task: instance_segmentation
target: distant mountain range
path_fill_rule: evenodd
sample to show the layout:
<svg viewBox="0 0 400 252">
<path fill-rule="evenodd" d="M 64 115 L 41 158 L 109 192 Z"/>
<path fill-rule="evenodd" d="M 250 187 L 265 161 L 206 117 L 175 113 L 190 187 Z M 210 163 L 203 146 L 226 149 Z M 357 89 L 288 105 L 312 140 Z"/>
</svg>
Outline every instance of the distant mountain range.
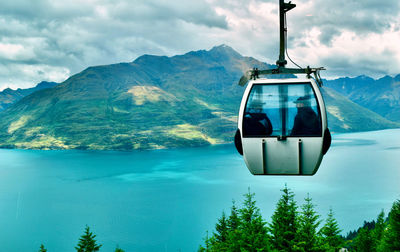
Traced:
<svg viewBox="0 0 400 252">
<path fill-rule="evenodd" d="M 325 81 L 327 87 L 329 87 L 340 93 L 359 105 L 379 114 L 391 121 L 400 122 L 400 74 L 394 77 L 388 76 L 375 80 L 367 76 L 361 76 L 354 78 L 341 78 L 334 80 Z"/>
<path fill-rule="evenodd" d="M 40 90 L 53 87 L 57 85 L 59 83 L 42 81 L 34 87 L 32 88 L 25 89 L 21 89 L 13 90 L 9 88 L 7 88 L 0 92 L 0 111 L 1 111 L 7 108 L 18 101 L 22 98 L 30 94 L 39 90 Z"/>
<path fill-rule="evenodd" d="M 58 149 L 112 149 L 116 150 L 149 149 L 205 145 L 231 142 L 236 128 L 237 114 L 244 89 L 236 85 L 243 72 L 253 67 L 266 68 L 275 67 L 250 57 L 244 57 L 228 46 L 222 44 L 208 51 L 202 50 L 172 57 L 144 55 L 129 63 L 90 67 L 59 84 L 52 87 L 35 91 L 12 103 L 8 102 L 7 108 L 0 113 L 0 147 L 7 148 Z M 340 82 L 328 81 L 323 90 L 326 101 L 330 128 L 334 132 L 346 132 L 372 130 L 400 127 L 400 123 L 394 122 L 377 114 L 383 111 L 370 110 L 357 101 L 351 101 L 352 96 L 340 90 Z M 10 94 L 10 90 L 4 90 L 0 96 L 5 92 Z"/>
</svg>

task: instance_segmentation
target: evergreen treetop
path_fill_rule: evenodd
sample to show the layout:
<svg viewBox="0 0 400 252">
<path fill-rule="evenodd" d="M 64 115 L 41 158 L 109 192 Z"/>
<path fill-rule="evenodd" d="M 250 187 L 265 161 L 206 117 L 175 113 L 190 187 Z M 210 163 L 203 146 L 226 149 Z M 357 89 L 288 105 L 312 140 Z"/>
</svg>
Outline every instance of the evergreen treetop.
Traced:
<svg viewBox="0 0 400 252">
<path fill-rule="evenodd" d="M 262 218 L 260 209 L 256 206 L 255 195 L 249 191 L 244 196 L 244 202 L 242 208 L 237 208 L 233 200 L 230 214 L 228 218 L 223 211 L 215 227 L 215 231 L 211 237 L 206 236 L 205 247 L 200 246 L 199 251 L 216 252 L 239 252 L 280 251 L 300 251 L 304 252 L 319 251 L 326 251 L 333 252 L 345 247 L 351 251 L 376 251 L 381 252 L 400 251 L 400 200 L 395 201 L 386 221 L 383 209 L 376 219 L 370 222 L 365 221 L 362 228 L 349 233 L 347 243 L 345 243 L 338 224 L 335 218 L 332 208 L 329 209 L 328 215 L 322 228 L 317 231 L 321 222 L 311 198 L 308 193 L 300 212 L 298 212 L 293 192 L 285 186 L 282 195 L 277 204 L 268 229 L 266 223 Z"/>
<path fill-rule="evenodd" d="M 373 249 L 374 251 L 378 251 L 379 248 L 382 241 L 382 236 L 383 238 L 384 232 L 386 227 L 384 210 L 382 208 L 382 210 L 378 216 L 376 221 L 374 229 L 370 232 L 372 232 L 373 245 Z"/>
<path fill-rule="evenodd" d="M 400 251 L 400 200 L 398 200 L 393 203 L 391 210 L 389 214 L 389 220 L 387 228 L 385 231 L 383 239 L 383 245 L 382 247 L 384 251 Z"/>
<path fill-rule="evenodd" d="M 354 246 L 356 250 L 356 251 L 365 252 L 371 252 L 376 251 L 374 248 L 374 240 L 372 235 L 372 231 L 366 227 L 362 227 L 364 228 L 361 228 L 354 242 Z"/>
<path fill-rule="evenodd" d="M 224 213 L 223 211 L 222 216 L 218 221 L 216 225 L 216 233 L 214 233 L 215 238 L 217 242 L 226 242 L 228 238 L 228 221 L 226 217 L 225 212 Z"/>
<path fill-rule="evenodd" d="M 340 235 L 341 230 L 340 230 L 337 222 L 335 218 L 334 219 L 334 214 L 332 208 L 329 209 L 328 217 L 327 217 L 325 225 L 321 228 L 320 232 L 322 236 L 322 245 L 324 250 L 329 251 L 335 251 L 339 249 L 343 246 L 344 242 L 342 237 Z"/>
<path fill-rule="evenodd" d="M 243 208 L 239 209 L 240 217 L 240 238 L 239 242 L 241 250 L 248 251 L 269 251 L 268 240 L 268 231 L 265 225 L 266 224 L 262 218 L 260 211 L 260 209 L 256 206 L 256 202 L 254 198 L 255 194 L 250 192 L 250 188 L 248 191 L 249 192 L 244 195 L 245 199 Z"/>
<path fill-rule="evenodd" d="M 319 219 L 320 217 L 314 209 L 315 207 L 308 193 L 306 199 L 305 197 L 305 202 L 302 206 L 302 211 L 299 217 L 299 227 L 298 232 L 299 242 L 298 246 L 304 251 L 319 251 L 318 243 L 319 239 L 319 236 L 317 231 L 319 226 L 321 222 Z"/>
<path fill-rule="evenodd" d="M 236 206 L 234 199 L 232 202 L 231 213 L 229 217 L 227 222 L 229 229 L 233 230 L 238 228 L 238 227 L 240 223 L 239 215 L 238 210 Z"/>
<path fill-rule="evenodd" d="M 85 232 L 82 236 L 81 236 L 77 245 L 75 248 L 77 252 L 92 252 L 99 251 L 99 250 L 102 245 L 99 245 L 97 244 L 95 239 L 96 235 L 94 235 L 91 231 L 90 233 L 90 228 L 87 226 L 86 225 Z"/>
<path fill-rule="evenodd" d="M 47 252 L 47 250 L 42 243 L 39 250 L 39 252 Z"/>
<path fill-rule="evenodd" d="M 126 252 L 122 249 L 118 247 L 120 246 L 117 246 L 114 252 Z"/>
<path fill-rule="evenodd" d="M 297 207 L 296 203 L 294 199 L 294 194 L 285 184 L 285 188 L 281 190 L 283 193 L 277 204 L 276 210 L 271 218 L 271 223 L 269 228 L 271 235 L 271 242 L 274 249 L 286 251 L 294 251 L 297 241 L 298 222 L 297 217 Z"/>
<path fill-rule="evenodd" d="M 232 202 L 231 213 L 228 219 L 228 232 L 227 251 L 240 252 L 240 246 L 239 242 L 241 235 L 240 229 L 241 225 L 241 220 L 239 216 L 239 211 L 234 200 Z"/>
<path fill-rule="evenodd" d="M 222 216 L 218 221 L 215 227 L 216 230 L 211 237 L 208 237 L 208 232 L 205 240 L 205 247 L 201 246 L 198 251 L 208 251 L 212 252 L 216 251 L 242 252 L 246 251 L 251 252 L 269 251 L 268 236 L 268 231 L 263 220 L 259 209 L 256 205 L 256 201 L 254 199 L 254 193 L 249 192 L 244 195 L 245 200 L 242 208 L 238 209 L 233 200 L 230 217 L 229 215 L 228 219 L 223 211 Z"/>
</svg>

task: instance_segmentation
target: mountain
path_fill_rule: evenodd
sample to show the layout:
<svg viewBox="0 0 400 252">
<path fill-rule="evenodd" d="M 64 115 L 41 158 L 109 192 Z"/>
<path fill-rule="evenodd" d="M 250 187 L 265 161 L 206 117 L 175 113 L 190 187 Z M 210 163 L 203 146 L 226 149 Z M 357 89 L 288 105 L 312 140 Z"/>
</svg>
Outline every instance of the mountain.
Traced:
<svg viewBox="0 0 400 252">
<path fill-rule="evenodd" d="M 64 149 L 113 149 L 117 150 L 148 149 L 195 146 L 231 142 L 236 128 L 237 114 L 244 89 L 236 85 L 243 72 L 251 67 L 268 68 L 274 67 L 250 57 L 244 57 L 228 46 L 222 44 L 208 51 L 202 50 L 172 57 L 144 55 L 132 62 L 90 67 L 52 88 L 40 90 L 25 97 L 0 113 L 0 147 L 7 148 Z M 331 103 L 328 107 L 333 131 L 350 131 L 380 129 L 399 126 L 353 103 L 334 91 L 327 91 L 326 98 Z M 357 115 L 355 120 L 349 118 L 348 112 L 350 116 Z"/>
<path fill-rule="evenodd" d="M 42 81 L 34 87 L 33 88 L 23 89 L 11 90 L 13 89 L 7 88 L 0 92 L 0 111 L 4 110 L 5 109 L 18 101 L 22 98 L 30 94 L 39 90 L 50 88 L 51 88 L 55 86 L 59 83 Z"/>
<path fill-rule="evenodd" d="M 242 73 L 250 67 L 256 66 L 265 68 L 269 66 L 252 58 L 242 56 L 229 47 L 222 45 L 207 51 L 202 50 L 172 57 L 144 55 L 132 62 L 102 66 L 90 67 L 51 89 L 40 90 L 25 97 L 0 114 L 0 142 L 2 147 L 35 148 L 124 149 L 145 149 L 203 145 L 227 142 L 231 140 L 235 128 L 236 114 L 242 91 L 236 84 Z"/>
<path fill-rule="evenodd" d="M 328 126 L 332 132 L 348 132 L 367 131 L 378 130 L 386 128 L 400 128 L 400 123 L 393 122 L 372 111 L 365 108 L 351 101 L 351 100 L 332 89 L 325 86 L 321 88 L 327 110 L 328 116 Z"/>
<path fill-rule="evenodd" d="M 341 78 L 334 80 L 325 81 L 327 87 L 331 88 L 350 99 L 352 101 L 379 114 L 389 120 L 393 121 L 400 122 L 400 74 L 394 77 L 388 76 L 375 80 L 364 75 L 353 78 Z"/>
</svg>

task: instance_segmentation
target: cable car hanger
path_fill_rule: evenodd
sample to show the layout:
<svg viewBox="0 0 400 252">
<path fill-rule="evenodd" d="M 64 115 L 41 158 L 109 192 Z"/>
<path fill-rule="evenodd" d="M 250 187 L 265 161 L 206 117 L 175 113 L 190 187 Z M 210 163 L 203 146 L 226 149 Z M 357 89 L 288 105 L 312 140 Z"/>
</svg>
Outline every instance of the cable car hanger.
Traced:
<svg viewBox="0 0 400 252">
<path fill-rule="evenodd" d="M 322 85 L 322 80 L 319 73 L 322 70 L 327 70 L 323 67 L 311 68 L 308 65 L 307 68 L 302 68 L 292 61 L 289 56 L 287 52 L 287 35 L 286 12 L 287 12 L 296 7 L 296 4 L 292 4 L 290 0 L 289 3 L 285 3 L 284 0 L 279 0 L 280 10 L 280 49 L 279 58 L 276 63 L 277 67 L 276 69 L 272 69 L 260 70 L 256 68 L 246 71 L 239 81 L 238 85 L 245 86 L 248 81 L 252 79 L 255 80 L 261 75 L 291 74 L 306 74 L 309 79 L 313 73 L 316 83 L 321 87 Z M 300 68 L 287 68 L 284 66 L 288 63 L 285 58 L 285 52 L 292 63 Z"/>
</svg>

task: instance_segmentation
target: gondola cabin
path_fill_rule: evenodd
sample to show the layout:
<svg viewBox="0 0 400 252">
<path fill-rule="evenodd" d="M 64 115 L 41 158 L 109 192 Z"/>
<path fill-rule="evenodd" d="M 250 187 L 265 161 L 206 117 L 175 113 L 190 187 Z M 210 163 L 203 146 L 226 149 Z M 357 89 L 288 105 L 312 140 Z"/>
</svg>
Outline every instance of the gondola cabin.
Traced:
<svg viewBox="0 0 400 252">
<path fill-rule="evenodd" d="M 251 173 L 255 175 L 312 175 L 316 173 L 324 155 L 330 146 L 331 138 L 327 125 L 327 116 L 324 101 L 318 86 L 313 79 L 309 78 L 295 79 L 258 79 L 249 81 L 241 102 L 238 121 L 238 129 L 235 141 L 238 151 L 242 153 L 246 164 Z"/>
</svg>

